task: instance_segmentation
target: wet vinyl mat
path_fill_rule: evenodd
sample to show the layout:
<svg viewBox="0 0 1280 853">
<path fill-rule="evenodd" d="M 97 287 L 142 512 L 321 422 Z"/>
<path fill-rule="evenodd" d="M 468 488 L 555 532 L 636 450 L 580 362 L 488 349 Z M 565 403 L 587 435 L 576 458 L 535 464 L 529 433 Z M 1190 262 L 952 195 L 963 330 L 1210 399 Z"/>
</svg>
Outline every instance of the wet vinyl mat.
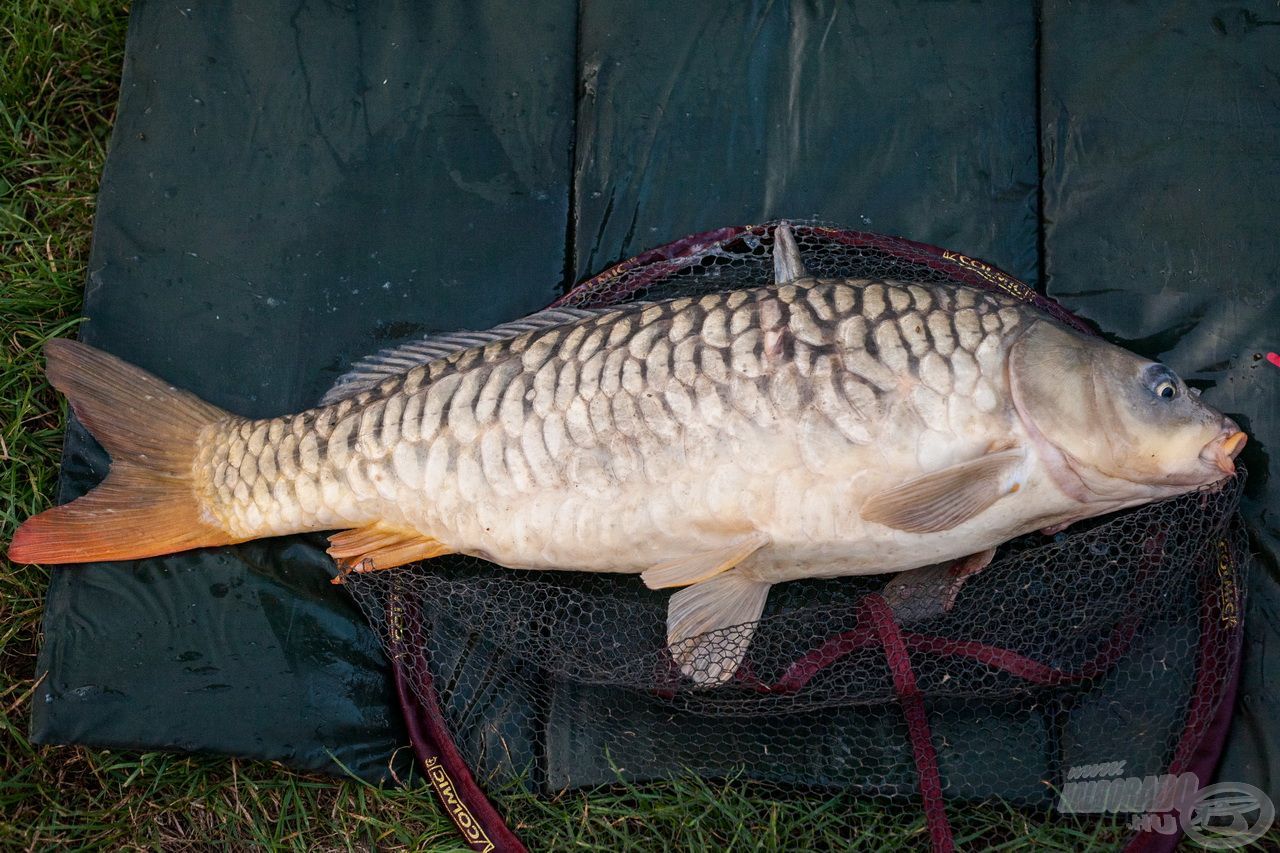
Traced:
<svg viewBox="0 0 1280 853">
<path fill-rule="evenodd" d="M 576 282 L 659 243 L 727 224 L 811 217 L 954 248 L 993 261 L 1140 353 L 1167 361 L 1250 433 L 1243 511 L 1259 560 L 1248 599 L 1242 697 L 1224 774 L 1272 791 L 1280 701 L 1262 649 L 1276 643 L 1279 490 L 1269 469 L 1280 410 L 1280 372 L 1263 357 L 1274 340 L 1280 252 L 1272 233 L 1280 181 L 1280 115 L 1266 61 L 1280 52 L 1280 28 L 1260 25 L 1274 10 L 1259 2 L 1226 13 L 1151 2 L 1081 14 L 1062 3 L 931 4 L 850 14 L 799 3 L 696 7 L 608 2 L 529 4 L 515 21 L 506 3 L 340 9 L 316 3 L 234 8 L 138 2 L 132 12 L 119 114 L 101 190 L 82 338 L 240 415 L 270 416 L 311 406 L 355 358 L 433 330 L 487 327 L 543 307 Z M 331 584 L 323 536 L 301 536 L 53 574 L 32 730 L 38 741 L 216 751 L 380 778 L 404 737 L 379 640 L 347 593 Z M 105 474 L 107 456 L 75 425 L 66 442 L 61 499 L 77 496 Z"/>
</svg>

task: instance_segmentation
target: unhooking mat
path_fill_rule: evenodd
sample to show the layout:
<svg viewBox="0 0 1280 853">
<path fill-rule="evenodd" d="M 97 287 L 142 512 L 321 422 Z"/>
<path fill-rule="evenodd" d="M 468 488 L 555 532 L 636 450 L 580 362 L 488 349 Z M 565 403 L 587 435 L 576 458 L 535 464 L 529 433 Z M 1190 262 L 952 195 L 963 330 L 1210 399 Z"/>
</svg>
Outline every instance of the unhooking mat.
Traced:
<svg viewBox="0 0 1280 853">
<path fill-rule="evenodd" d="M 1269 450 L 1280 437 L 1280 373 L 1263 356 L 1280 345 L 1274 283 L 1280 268 L 1273 221 L 1280 190 L 1280 16 L 1264 1 L 1211 9 L 1200 4 L 924 3 L 875 8 L 810 3 L 706 4 L 554 1 L 512 6 L 490 2 L 339 7 L 321 4 L 133 4 L 119 113 L 101 189 L 82 337 L 226 408 L 245 415 L 270 416 L 310 405 L 354 357 L 431 330 L 485 327 L 542 307 L 571 284 L 621 259 L 688 233 L 782 216 L 812 217 L 958 249 L 1000 264 L 1140 353 L 1167 361 L 1250 432 L 1245 512 L 1260 559 L 1251 577 L 1243 691 L 1222 777 L 1275 791 L 1280 767 L 1276 660 L 1280 488 L 1269 473 Z M 403 739 L 378 643 L 330 572 L 321 536 L 298 536 L 116 565 L 56 571 L 49 594 L 32 735 L 41 742 L 209 750 L 379 778 Z M 106 456 L 74 425 L 67 438 L 61 499 L 79 494 L 105 473 Z"/>
</svg>

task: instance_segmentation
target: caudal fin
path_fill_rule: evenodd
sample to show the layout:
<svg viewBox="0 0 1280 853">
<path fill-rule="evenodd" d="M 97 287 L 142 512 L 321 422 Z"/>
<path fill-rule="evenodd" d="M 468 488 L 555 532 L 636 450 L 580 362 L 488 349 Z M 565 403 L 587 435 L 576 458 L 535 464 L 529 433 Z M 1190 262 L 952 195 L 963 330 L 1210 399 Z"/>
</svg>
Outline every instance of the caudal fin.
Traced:
<svg viewBox="0 0 1280 853">
<path fill-rule="evenodd" d="M 51 383 L 68 397 L 76 416 L 107 450 L 112 459 L 107 479 L 83 497 L 33 516 L 21 525 L 8 548 L 10 561 L 29 563 L 69 563 L 140 558 L 236 541 L 201 512 L 193 480 L 197 436 L 205 426 L 233 416 L 115 357 L 75 341 L 58 339 L 46 344 L 47 374 Z"/>
</svg>

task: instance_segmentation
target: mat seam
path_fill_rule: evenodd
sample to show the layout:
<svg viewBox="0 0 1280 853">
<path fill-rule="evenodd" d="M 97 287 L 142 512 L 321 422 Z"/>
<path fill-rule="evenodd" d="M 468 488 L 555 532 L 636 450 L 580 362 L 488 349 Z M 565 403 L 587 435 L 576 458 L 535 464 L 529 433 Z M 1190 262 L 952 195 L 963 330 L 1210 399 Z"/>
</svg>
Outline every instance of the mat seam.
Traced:
<svg viewBox="0 0 1280 853">
<path fill-rule="evenodd" d="M 568 195 L 565 226 L 564 267 L 561 285 L 561 295 L 567 294 L 575 285 L 577 276 L 576 237 L 577 220 L 578 168 L 576 153 L 584 91 L 582 80 L 581 57 L 582 19 L 583 8 L 581 0 L 575 3 L 572 73 L 573 110 L 568 150 L 569 172 Z"/>
</svg>

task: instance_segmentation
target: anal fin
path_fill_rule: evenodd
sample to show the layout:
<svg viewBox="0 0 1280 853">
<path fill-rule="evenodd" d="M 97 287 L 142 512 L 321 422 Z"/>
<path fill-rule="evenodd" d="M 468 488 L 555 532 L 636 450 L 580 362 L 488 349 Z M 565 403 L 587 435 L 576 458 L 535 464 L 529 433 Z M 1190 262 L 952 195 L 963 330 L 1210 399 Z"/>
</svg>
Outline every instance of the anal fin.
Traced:
<svg viewBox="0 0 1280 853">
<path fill-rule="evenodd" d="M 743 576 L 739 571 L 728 571 L 676 592 L 670 599 L 667 624 L 667 640 L 670 653 L 684 675 L 699 684 L 713 685 L 728 681 L 742 664 L 767 598 L 770 584 Z"/>
<path fill-rule="evenodd" d="M 392 568 L 413 562 L 453 553 L 452 549 L 435 539 L 415 531 L 392 527 L 380 521 L 366 526 L 347 530 L 332 535 L 327 553 L 349 571 L 362 572 Z M 345 572 L 334 579 L 335 584 L 340 582 Z"/>
<path fill-rule="evenodd" d="M 871 496 L 861 508 L 862 519 L 912 533 L 933 533 L 951 529 L 978 515 L 1004 496 L 1017 491 L 1019 487 L 1015 474 L 1025 455 L 1018 448 L 993 453 L 919 477 Z"/>
<path fill-rule="evenodd" d="M 751 533 L 721 548 L 663 562 L 653 566 L 640 575 L 648 588 L 655 589 L 687 586 L 701 582 L 732 569 L 757 550 L 769 542 L 763 534 Z"/>
</svg>

